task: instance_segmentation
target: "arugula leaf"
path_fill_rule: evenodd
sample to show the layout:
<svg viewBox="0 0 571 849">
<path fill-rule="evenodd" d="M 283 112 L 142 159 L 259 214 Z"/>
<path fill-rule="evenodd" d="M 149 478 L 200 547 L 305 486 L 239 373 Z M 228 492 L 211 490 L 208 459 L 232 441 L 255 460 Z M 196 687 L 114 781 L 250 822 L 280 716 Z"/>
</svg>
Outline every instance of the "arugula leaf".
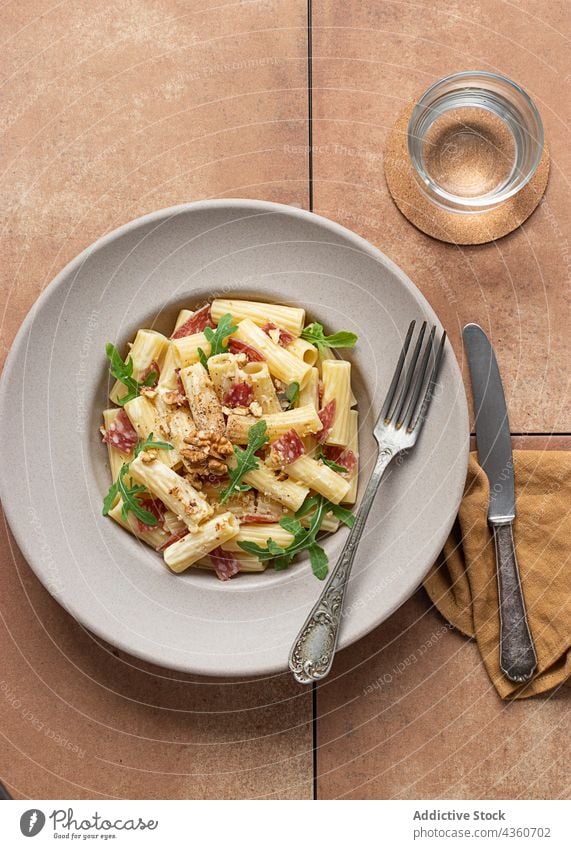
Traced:
<svg viewBox="0 0 571 849">
<path fill-rule="evenodd" d="M 237 329 L 237 325 L 234 324 L 234 319 L 230 313 L 226 313 L 220 319 L 215 330 L 207 326 L 204 330 L 204 334 L 211 347 L 209 356 L 200 348 L 198 348 L 199 359 L 202 365 L 207 369 L 207 362 L 210 357 L 229 351 L 226 342 L 227 337 L 233 334 Z"/>
<path fill-rule="evenodd" d="M 150 449 L 173 450 L 174 446 L 170 442 L 154 441 L 153 438 L 153 432 L 150 432 L 147 438 L 144 440 L 139 439 L 134 450 L 134 456 L 137 457 L 143 451 Z"/>
<path fill-rule="evenodd" d="M 125 478 L 129 471 L 129 463 L 124 463 L 121 468 L 117 479 L 111 486 L 103 501 L 102 515 L 107 516 L 112 508 L 117 495 L 121 496 L 122 502 L 122 517 L 125 522 L 130 511 L 141 521 L 147 525 L 153 526 L 157 525 L 157 518 L 149 511 L 143 508 L 137 495 L 148 492 L 144 486 L 134 484 L 131 478 L 128 485 Z M 136 458 L 142 451 L 152 448 L 167 450 L 172 450 L 174 446 L 168 442 L 154 441 L 152 431 L 145 440 L 139 439 L 133 452 Z"/>
<path fill-rule="evenodd" d="M 308 550 L 312 569 L 315 576 L 320 580 L 324 580 L 328 571 L 328 556 L 322 547 L 316 543 L 313 543 Z"/>
<path fill-rule="evenodd" d="M 291 409 L 299 399 L 300 384 L 296 381 L 294 381 L 287 385 L 285 391 L 278 394 L 279 401 L 287 401 L 288 405 L 287 409 Z"/>
<path fill-rule="evenodd" d="M 266 422 L 262 420 L 249 428 L 247 448 L 243 449 L 238 446 L 234 446 L 234 453 L 236 464 L 234 468 L 229 468 L 230 483 L 220 492 L 220 504 L 224 504 L 234 492 L 241 492 L 249 490 L 250 486 L 241 482 L 245 474 L 259 468 L 259 460 L 255 455 L 258 450 L 268 442 Z"/>
<path fill-rule="evenodd" d="M 307 496 L 302 506 L 293 517 L 284 517 L 279 521 L 280 526 L 293 535 L 293 541 L 287 546 L 280 546 L 270 538 L 267 542 L 266 548 L 251 542 L 238 542 L 239 546 L 245 551 L 257 557 L 263 561 L 274 560 L 274 569 L 281 570 L 288 568 L 296 554 L 304 550 L 308 551 L 313 572 L 320 581 L 327 576 L 328 566 L 327 552 L 315 541 L 324 518 L 328 512 L 332 512 L 342 521 L 349 526 L 353 525 L 354 517 L 351 511 L 333 504 L 320 495 Z M 299 519 L 311 511 L 313 511 L 308 529 L 304 528 Z"/>
<path fill-rule="evenodd" d="M 329 348 L 352 348 L 356 343 L 358 338 L 355 333 L 347 331 L 341 331 L 331 335 L 325 335 L 323 325 L 314 322 L 304 328 L 301 334 L 301 338 L 309 342 L 317 347 L 319 351 Z"/>
<path fill-rule="evenodd" d="M 142 506 L 138 496 L 143 493 L 147 492 L 146 488 L 141 485 L 134 484 L 131 478 L 127 484 L 126 477 L 129 471 L 129 464 L 125 462 L 122 466 L 116 481 L 110 488 L 104 499 L 102 514 L 106 516 L 112 507 L 116 496 L 119 495 L 122 500 L 122 518 L 126 522 L 130 511 L 143 523 L 150 526 L 156 526 L 158 521 L 155 515 Z"/>
<path fill-rule="evenodd" d="M 127 393 L 117 400 L 118 405 L 122 406 L 140 394 L 140 388 L 143 386 L 151 386 L 155 384 L 158 376 L 156 372 L 151 370 L 143 382 L 139 382 L 132 377 L 133 371 L 133 362 L 130 356 L 124 363 L 116 347 L 111 343 L 107 343 L 106 348 L 106 354 L 110 362 L 110 372 L 112 376 L 126 387 Z"/>
<path fill-rule="evenodd" d="M 294 515 L 294 519 L 300 519 L 308 513 L 315 509 L 316 509 L 322 498 L 322 496 L 317 495 L 307 496 L 306 498 L 301 506 Z"/>
<path fill-rule="evenodd" d="M 299 510 L 294 514 L 294 518 L 298 519 L 315 510 L 322 502 L 324 509 L 324 515 L 330 512 L 340 521 L 349 527 L 354 525 L 355 517 L 351 510 L 329 501 L 322 496 L 317 495 L 307 497 Z"/>
<path fill-rule="evenodd" d="M 323 446 L 319 445 L 315 457 L 316 460 L 321 460 L 323 464 L 327 466 L 332 470 L 338 473 L 346 473 L 348 469 L 336 463 L 325 455 L 323 448 Z"/>
<path fill-rule="evenodd" d="M 112 508 L 117 495 L 119 494 L 118 481 L 117 479 L 111 486 L 103 501 L 102 515 L 107 516 L 109 512 Z"/>
<path fill-rule="evenodd" d="M 350 528 L 354 525 L 356 518 L 352 511 L 339 505 L 328 502 L 328 509 L 337 519 Z"/>
</svg>

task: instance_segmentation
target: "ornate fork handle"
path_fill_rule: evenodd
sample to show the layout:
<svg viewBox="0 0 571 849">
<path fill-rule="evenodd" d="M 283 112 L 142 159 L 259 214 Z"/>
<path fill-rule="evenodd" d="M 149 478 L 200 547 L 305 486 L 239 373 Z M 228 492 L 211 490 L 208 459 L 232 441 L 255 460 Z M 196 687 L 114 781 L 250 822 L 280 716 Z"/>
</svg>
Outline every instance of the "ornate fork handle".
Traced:
<svg viewBox="0 0 571 849">
<path fill-rule="evenodd" d="M 337 644 L 345 592 L 357 549 L 372 505 L 385 470 L 398 451 L 384 446 L 379 452 L 374 470 L 369 481 L 354 523 L 339 559 L 328 579 L 317 602 L 312 609 L 297 637 L 290 654 L 289 665 L 296 680 L 300 683 L 308 684 L 325 677 L 331 668 Z"/>
</svg>

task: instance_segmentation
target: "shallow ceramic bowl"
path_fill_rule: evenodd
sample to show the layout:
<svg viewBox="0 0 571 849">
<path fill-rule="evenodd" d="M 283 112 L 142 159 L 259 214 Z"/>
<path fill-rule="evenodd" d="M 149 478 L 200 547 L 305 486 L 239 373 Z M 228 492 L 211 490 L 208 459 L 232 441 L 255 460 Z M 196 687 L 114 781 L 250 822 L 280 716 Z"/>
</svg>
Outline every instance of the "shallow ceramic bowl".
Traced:
<svg viewBox="0 0 571 849">
<path fill-rule="evenodd" d="M 105 449 L 98 430 L 108 388 L 104 343 L 114 340 L 122 350 L 141 325 L 169 333 L 178 310 L 223 295 L 299 305 L 329 330 L 349 329 L 359 333 L 359 344 L 350 354 L 361 416 L 361 491 L 374 457 L 372 427 L 389 382 L 406 328 L 413 317 L 439 323 L 431 308 L 403 272 L 367 242 L 333 222 L 291 207 L 249 200 L 221 200 L 189 204 L 153 213 L 123 226 L 91 246 L 65 268 L 41 296 L 23 324 L 9 356 L 3 376 L 0 416 L 2 447 L 2 495 L 9 523 L 32 569 L 60 604 L 91 631 L 123 650 L 163 666 L 196 673 L 224 676 L 266 674 L 286 669 L 289 646 L 322 587 L 304 559 L 287 571 L 244 575 L 222 584 L 209 572 L 190 569 L 180 576 L 169 573 L 162 558 L 101 515 L 102 499 L 110 483 Z M 416 450 L 392 468 L 382 486 L 362 541 L 349 589 L 340 646 L 348 645 L 378 625 L 413 593 L 437 557 L 457 513 L 465 478 L 468 444 L 467 409 L 461 377 L 452 349 L 448 346 L 438 391 Z M 328 537 L 324 545 L 333 564 L 340 552 L 346 531 Z"/>
</svg>

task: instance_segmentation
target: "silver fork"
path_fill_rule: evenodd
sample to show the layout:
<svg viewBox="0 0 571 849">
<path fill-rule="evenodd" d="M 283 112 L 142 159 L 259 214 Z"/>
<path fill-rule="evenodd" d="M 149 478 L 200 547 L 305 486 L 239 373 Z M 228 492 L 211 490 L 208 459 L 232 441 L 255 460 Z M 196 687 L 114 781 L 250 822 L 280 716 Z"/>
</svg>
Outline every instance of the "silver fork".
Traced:
<svg viewBox="0 0 571 849">
<path fill-rule="evenodd" d="M 432 327 L 428 340 L 423 347 L 427 323 L 423 323 L 408 362 L 407 358 L 416 322 L 411 321 L 388 392 L 373 432 L 379 449 L 375 466 L 339 560 L 330 575 L 317 602 L 312 609 L 294 643 L 289 656 L 289 666 L 297 682 L 307 684 L 322 679 L 329 673 L 337 645 L 345 592 L 356 553 L 369 513 L 384 473 L 391 461 L 401 452 L 414 446 L 426 417 L 442 360 L 446 337 L 445 331 L 435 348 L 436 326 Z M 432 371 L 426 381 L 432 357 Z"/>
</svg>

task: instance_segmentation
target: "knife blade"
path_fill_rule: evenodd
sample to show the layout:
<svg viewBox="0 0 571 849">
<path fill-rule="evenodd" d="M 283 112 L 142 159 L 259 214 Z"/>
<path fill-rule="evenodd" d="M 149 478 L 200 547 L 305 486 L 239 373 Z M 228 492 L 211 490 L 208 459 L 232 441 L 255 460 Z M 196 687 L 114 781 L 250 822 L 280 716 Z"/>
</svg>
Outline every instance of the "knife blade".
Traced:
<svg viewBox="0 0 571 849">
<path fill-rule="evenodd" d="M 508 679 L 520 683 L 530 679 L 537 665 L 537 658 L 528 622 L 520 578 L 512 527 L 516 514 L 513 459 L 508 415 L 501 378 L 493 348 L 483 329 L 476 324 L 469 324 L 464 327 L 463 336 L 469 366 L 476 420 L 476 435 L 478 459 L 489 481 L 490 489 L 488 508 L 488 520 L 492 529 L 495 547 L 498 585 L 500 624 L 500 667 Z"/>
<path fill-rule="evenodd" d="M 476 324 L 468 324 L 464 329 L 464 341 L 467 353 L 470 372 L 476 419 L 477 449 L 479 464 L 484 470 L 490 483 L 490 498 L 488 508 L 488 517 L 490 521 L 515 518 L 515 501 L 513 463 L 509 422 L 504 393 L 498 366 L 493 349 L 484 331 Z"/>
</svg>

